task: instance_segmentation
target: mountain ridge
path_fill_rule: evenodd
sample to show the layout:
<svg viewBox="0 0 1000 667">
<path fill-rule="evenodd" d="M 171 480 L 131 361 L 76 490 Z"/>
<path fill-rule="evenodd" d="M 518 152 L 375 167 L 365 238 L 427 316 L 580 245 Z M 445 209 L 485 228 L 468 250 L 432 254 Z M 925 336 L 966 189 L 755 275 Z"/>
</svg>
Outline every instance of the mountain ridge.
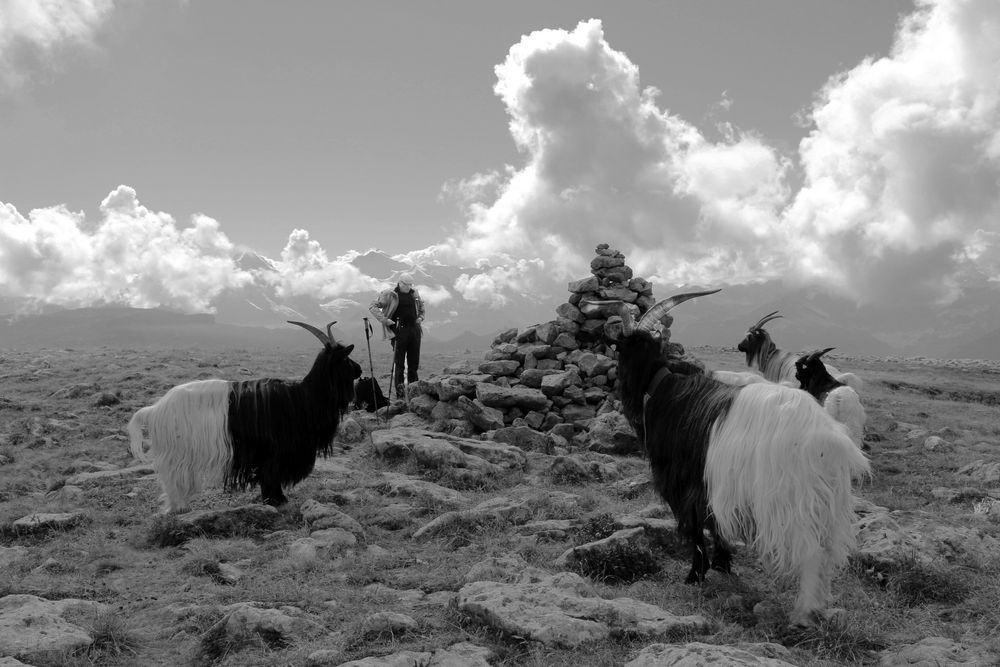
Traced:
<svg viewBox="0 0 1000 667">
<path fill-rule="evenodd" d="M 950 304 L 897 303 L 883 306 L 860 305 L 814 288 L 794 288 L 775 280 L 724 286 L 719 293 L 684 304 L 674 312 L 673 339 L 685 345 L 735 347 L 758 318 L 776 309 L 783 316 L 766 326 L 777 346 L 788 351 L 835 347 L 839 354 L 908 357 L 1000 359 L 1000 292 L 990 284 L 966 285 L 960 297 Z M 532 285 L 533 293 L 516 293 L 511 285 L 503 285 L 504 307 L 498 308 L 465 298 L 456 287 L 459 275 L 474 276 L 482 269 L 441 265 L 411 266 L 374 248 L 353 258 L 352 264 L 367 277 L 388 287 L 402 270 L 412 271 L 426 303 L 425 340 L 426 349 L 445 349 L 448 344 L 467 349 L 487 345 L 498 332 L 556 319 L 556 309 L 570 298 L 566 282 Z M 269 341 L 268 332 L 251 329 L 286 329 L 288 319 L 321 325 L 334 320 L 347 341 L 365 343 L 363 319 L 372 317 L 367 308 L 377 293 L 377 288 L 342 294 L 332 300 L 305 294 L 288 295 L 279 291 L 275 263 L 260 255 L 245 251 L 234 260 L 253 277 L 241 287 L 222 290 L 211 302 L 214 325 L 236 329 L 203 330 L 210 325 L 196 320 L 179 320 L 170 325 L 178 339 L 195 340 L 181 329 L 202 327 L 200 334 L 212 339 Z M 33 337 L 13 323 L 71 309 L 9 297 L 0 297 L 0 313 L 8 322 L 0 322 L 0 349 L 18 340 L 31 345 Z M 89 324 L 111 340 L 134 341 L 138 337 L 123 323 L 116 331 L 98 317 Z M 654 284 L 654 295 L 661 300 L 670 294 L 719 287 L 691 285 L 666 289 Z M 133 328 L 161 344 L 169 343 L 148 324 L 134 323 Z M 50 333 L 34 337 L 38 340 L 59 339 Z M 103 305 L 110 311 L 123 306 Z"/>
</svg>

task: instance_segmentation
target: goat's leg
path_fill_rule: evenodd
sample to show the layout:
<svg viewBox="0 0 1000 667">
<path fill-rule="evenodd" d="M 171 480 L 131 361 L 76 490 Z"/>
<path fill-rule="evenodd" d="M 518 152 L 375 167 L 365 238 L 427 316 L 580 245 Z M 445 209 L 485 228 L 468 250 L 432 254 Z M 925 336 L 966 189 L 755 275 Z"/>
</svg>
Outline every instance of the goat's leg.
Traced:
<svg viewBox="0 0 1000 667">
<path fill-rule="evenodd" d="M 689 535 L 692 545 L 692 567 L 684 581 L 688 584 L 702 583 L 710 564 L 704 537 L 704 519 L 695 509 L 692 513 L 692 526 Z"/>
<path fill-rule="evenodd" d="M 790 615 L 790 621 L 792 625 L 804 627 L 815 626 L 822 617 L 822 613 L 827 601 L 825 590 L 828 585 L 830 573 L 824 573 L 823 569 L 829 567 L 829 560 L 825 549 L 818 548 L 806 557 L 800 568 L 800 586 L 793 610 Z"/>
<path fill-rule="evenodd" d="M 163 492 L 161 496 L 162 504 L 161 514 L 177 514 L 184 513 L 190 510 L 189 500 L 195 491 L 192 472 L 189 465 L 175 457 L 160 456 L 154 460 L 153 467 Z"/>
<path fill-rule="evenodd" d="M 711 562 L 711 568 L 728 574 L 732 573 L 732 551 L 728 543 L 718 535 L 714 520 L 709 519 L 709 529 L 712 537 L 713 547 L 713 552 Z"/>
<path fill-rule="evenodd" d="M 288 501 L 284 494 L 276 473 L 271 472 L 260 474 L 259 479 L 262 499 L 264 503 L 275 507 L 283 505 Z"/>
<path fill-rule="evenodd" d="M 179 514 L 188 512 L 190 508 L 188 497 L 184 492 L 171 473 L 165 474 L 158 474 L 161 488 L 163 492 L 161 497 L 162 503 L 161 514 Z"/>
</svg>

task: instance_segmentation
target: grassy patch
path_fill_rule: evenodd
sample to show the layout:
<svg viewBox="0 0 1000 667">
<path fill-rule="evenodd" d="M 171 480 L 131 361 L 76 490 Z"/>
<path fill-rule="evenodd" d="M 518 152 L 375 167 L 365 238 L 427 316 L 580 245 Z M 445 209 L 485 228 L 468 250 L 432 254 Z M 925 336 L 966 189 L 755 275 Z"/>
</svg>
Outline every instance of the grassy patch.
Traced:
<svg viewBox="0 0 1000 667">
<path fill-rule="evenodd" d="M 898 603 L 906 608 L 926 604 L 959 604 L 966 600 L 972 592 L 969 582 L 969 573 L 962 568 L 936 563 L 925 564 L 913 557 L 908 557 L 890 564 L 874 563 L 862 559 L 854 565 L 860 575 L 889 592 Z"/>
<path fill-rule="evenodd" d="M 575 571 L 596 581 L 608 584 L 628 584 L 656 574 L 661 571 L 661 565 L 647 547 L 630 543 L 609 545 L 598 552 L 584 551 L 578 555 L 573 567 Z"/>
<path fill-rule="evenodd" d="M 774 639 L 787 647 L 804 651 L 819 658 L 846 665 L 871 664 L 880 652 L 890 645 L 874 626 L 860 627 L 852 622 L 843 626 L 838 622 L 830 621 L 811 628 L 793 628 L 785 627 L 775 632 Z"/>
</svg>

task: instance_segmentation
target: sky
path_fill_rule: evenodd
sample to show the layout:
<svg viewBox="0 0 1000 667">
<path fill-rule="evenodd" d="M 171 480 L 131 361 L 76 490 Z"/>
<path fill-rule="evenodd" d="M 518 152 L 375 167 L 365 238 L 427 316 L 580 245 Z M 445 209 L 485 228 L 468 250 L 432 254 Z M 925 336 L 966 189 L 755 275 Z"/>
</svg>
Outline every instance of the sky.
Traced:
<svg viewBox="0 0 1000 667">
<path fill-rule="evenodd" d="M 70 306 L 112 303 L 205 312 L 219 291 L 254 279 L 234 258 L 249 249 L 273 260 L 279 292 L 332 298 L 382 286 L 349 263 L 358 254 L 376 248 L 417 267 L 435 263 L 470 268 L 433 295 L 444 302 L 450 294 L 502 308 L 510 295 L 585 277 L 598 242 L 620 248 L 637 273 L 661 285 L 723 285 L 774 279 L 817 287 L 868 305 L 911 299 L 955 300 L 970 284 L 1000 285 L 1000 4 L 993 0 L 686 0 L 483 2 L 459 0 L 341 2 L 234 0 L 0 0 L 0 295 Z"/>
</svg>

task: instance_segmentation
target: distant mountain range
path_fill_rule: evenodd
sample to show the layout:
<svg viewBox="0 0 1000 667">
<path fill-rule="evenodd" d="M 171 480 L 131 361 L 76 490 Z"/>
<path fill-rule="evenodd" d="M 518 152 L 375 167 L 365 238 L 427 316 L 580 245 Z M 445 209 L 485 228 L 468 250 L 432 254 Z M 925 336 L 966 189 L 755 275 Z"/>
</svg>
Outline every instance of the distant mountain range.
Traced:
<svg viewBox="0 0 1000 667">
<path fill-rule="evenodd" d="M 834 346 L 840 354 L 853 355 L 1000 359 L 1000 290 L 990 285 L 967 286 L 962 297 L 950 305 L 899 303 L 889 307 L 859 307 L 852 302 L 817 291 L 789 288 L 775 281 L 725 287 L 721 293 L 685 304 L 674 311 L 673 339 L 689 346 L 705 345 L 734 347 L 753 323 L 775 309 L 784 316 L 766 326 L 781 349 L 795 350 Z M 337 338 L 363 346 L 365 339 L 362 317 L 370 317 L 367 308 L 375 293 L 344 294 L 331 303 L 310 296 L 280 297 L 266 274 L 275 270 L 269 259 L 247 252 L 238 258 L 239 265 L 256 276 L 254 282 L 242 288 L 221 293 L 214 301 L 215 314 L 188 315 L 165 310 L 112 307 L 69 310 L 48 306 L 24 316 L 25 304 L 17 299 L 0 298 L 0 348 L 101 345 L 116 346 L 190 346 L 308 345 L 300 330 L 285 323 L 291 319 L 319 325 L 335 319 Z M 465 300 L 453 287 L 462 272 L 473 276 L 479 269 L 436 265 L 414 269 L 378 251 L 369 251 L 351 261 L 362 273 L 388 285 L 401 271 L 412 270 L 419 286 L 451 296 L 436 306 L 428 306 L 428 326 L 423 347 L 429 351 L 487 350 L 497 332 L 555 319 L 555 309 L 569 297 L 569 293 L 508 295 L 508 304 L 499 310 Z M 658 299 L 670 295 L 662 287 L 654 287 Z M 374 321 L 376 340 L 381 344 L 381 330 Z M 688 291 L 706 288 L 691 286 L 669 291 Z M 590 269 L 583 269 L 579 278 L 587 278 Z"/>
</svg>

